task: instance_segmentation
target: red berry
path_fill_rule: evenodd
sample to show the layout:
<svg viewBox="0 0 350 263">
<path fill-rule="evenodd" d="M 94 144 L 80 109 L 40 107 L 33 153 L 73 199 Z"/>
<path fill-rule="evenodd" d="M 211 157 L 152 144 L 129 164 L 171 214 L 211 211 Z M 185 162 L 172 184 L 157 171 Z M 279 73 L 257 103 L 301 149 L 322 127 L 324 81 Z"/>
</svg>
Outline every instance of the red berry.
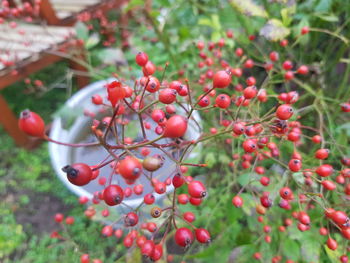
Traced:
<svg viewBox="0 0 350 263">
<path fill-rule="evenodd" d="M 175 115 L 171 117 L 170 117 L 166 123 L 164 130 L 163 136 L 169 138 L 176 138 L 184 136 L 187 130 L 187 119 L 184 117 L 179 115 Z"/>
<path fill-rule="evenodd" d="M 303 28 L 302 26 L 301 33 L 303 35 L 310 33 L 309 32 L 309 27 L 308 26 L 304 26 Z"/>
<path fill-rule="evenodd" d="M 327 241 L 327 247 L 332 250 L 336 250 L 338 245 L 336 241 L 337 240 L 335 240 L 330 237 L 329 237 Z"/>
<path fill-rule="evenodd" d="M 129 156 L 126 157 L 126 158 L 119 162 L 118 170 L 122 177 L 127 180 L 134 181 L 137 179 L 138 179 L 142 172 L 142 166 L 141 162 L 137 159 L 133 157 Z"/>
<path fill-rule="evenodd" d="M 201 243 L 210 243 L 211 239 L 210 241 L 210 234 L 207 230 L 202 228 L 199 228 L 195 230 L 195 233 L 197 241 Z"/>
<path fill-rule="evenodd" d="M 242 206 L 243 204 L 243 199 L 239 196 L 234 196 L 232 200 L 232 204 L 236 207 L 238 208 Z"/>
<path fill-rule="evenodd" d="M 224 88 L 228 86 L 231 82 L 231 75 L 225 71 L 222 70 L 215 73 L 213 77 L 213 87 L 216 88 Z"/>
<path fill-rule="evenodd" d="M 183 217 L 186 221 L 191 223 L 192 222 L 195 220 L 195 215 L 191 212 L 185 212 L 183 215 Z"/>
<path fill-rule="evenodd" d="M 303 75 L 304 75 L 308 74 L 309 70 L 307 66 L 303 65 L 302 65 L 297 69 L 297 73 Z"/>
<path fill-rule="evenodd" d="M 281 105 L 277 108 L 276 113 L 277 118 L 281 119 L 282 120 L 287 120 L 291 118 L 293 114 L 294 111 L 292 107 L 288 104 L 284 104 L 282 105 Z"/>
<path fill-rule="evenodd" d="M 72 165 L 68 165 L 62 168 L 62 171 L 66 173 L 67 175 L 67 179 L 73 184 L 78 186 L 82 186 L 88 184 L 91 180 L 92 176 L 92 172 L 91 167 L 84 163 L 76 163 Z"/>
<path fill-rule="evenodd" d="M 284 61 L 282 65 L 283 69 L 286 70 L 291 70 L 293 67 L 293 63 L 291 61 L 287 60 L 288 61 Z"/>
<path fill-rule="evenodd" d="M 155 246 L 153 252 L 150 258 L 151 258 L 152 261 L 156 261 L 162 258 L 163 254 L 163 249 L 162 244 L 158 244 L 156 245 Z"/>
<path fill-rule="evenodd" d="M 191 245 L 194 239 L 194 237 L 192 231 L 187 228 L 183 227 L 182 228 L 178 228 L 175 234 L 175 241 L 179 246 L 183 247 L 187 247 Z"/>
<path fill-rule="evenodd" d="M 63 221 L 64 217 L 64 215 L 60 213 L 57 213 L 55 216 L 55 221 L 59 223 Z"/>
<path fill-rule="evenodd" d="M 153 194 L 151 193 L 147 194 L 144 196 L 144 203 L 148 205 L 150 205 L 154 203 L 155 202 L 155 198 Z"/>
<path fill-rule="evenodd" d="M 137 225 L 138 221 L 138 216 L 137 214 L 133 212 L 129 212 L 125 217 L 124 220 L 125 226 L 130 227 Z"/>
<path fill-rule="evenodd" d="M 335 188 L 336 190 L 336 184 L 333 182 L 328 180 L 324 180 L 323 182 L 322 180 L 322 186 L 326 189 L 330 191 L 334 190 Z"/>
<path fill-rule="evenodd" d="M 148 56 L 147 54 L 143 52 L 139 52 L 136 56 L 135 59 L 136 63 L 140 66 L 142 67 L 146 65 L 148 61 Z"/>
<path fill-rule="evenodd" d="M 327 157 L 328 159 L 329 151 L 328 149 L 320 149 L 316 151 L 315 154 L 315 158 L 322 160 L 326 159 Z"/>
<path fill-rule="evenodd" d="M 175 174 L 172 180 L 172 183 L 175 188 L 177 188 L 181 187 L 184 183 L 185 181 L 182 175 L 178 173 L 176 174 Z"/>
<path fill-rule="evenodd" d="M 333 169 L 332 165 L 326 164 L 324 164 L 316 168 L 316 172 L 319 176 L 323 177 L 327 177 L 331 175 L 333 173 Z"/>
<path fill-rule="evenodd" d="M 21 130 L 25 133 L 31 136 L 38 137 L 43 137 L 45 133 L 45 124 L 42 118 L 37 114 L 28 110 L 25 110 L 21 112 L 20 117 L 18 121 L 18 125 Z"/>
<path fill-rule="evenodd" d="M 250 153 L 251 153 L 257 150 L 258 148 L 255 140 L 251 139 L 247 139 L 249 140 L 244 141 L 242 145 L 245 152 Z"/>
<path fill-rule="evenodd" d="M 274 62 L 278 61 L 279 57 L 279 56 L 278 52 L 274 51 L 272 52 L 271 52 L 269 56 L 271 61 Z"/>
<path fill-rule="evenodd" d="M 296 172 L 300 171 L 301 167 L 302 167 L 302 163 L 301 160 L 297 159 L 291 159 L 288 165 L 290 170 L 294 172 Z"/>
<path fill-rule="evenodd" d="M 246 88 L 245 88 L 243 92 L 243 94 L 246 100 L 247 99 L 251 99 L 255 97 L 257 95 L 258 91 L 256 87 L 254 86 L 250 86 Z"/>
<path fill-rule="evenodd" d="M 225 109 L 229 107 L 231 102 L 231 98 L 226 94 L 219 94 L 216 98 L 215 102 L 218 107 L 224 109 Z"/>
<path fill-rule="evenodd" d="M 203 183 L 199 181 L 193 181 L 188 184 L 188 192 L 191 197 L 198 198 L 202 198 L 206 196 L 206 193 L 207 195 L 206 189 Z"/>
<path fill-rule="evenodd" d="M 103 198 L 106 204 L 110 206 L 118 205 L 119 204 L 123 201 L 124 195 L 123 189 L 118 185 L 110 185 L 106 187 L 103 192 Z"/>
<path fill-rule="evenodd" d="M 101 96 L 99 95 L 93 95 L 92 98 L 92 102 L 96 105 L 101 105 L 103 102 L 103 100 Z"/>
<path fill-rule="evenodd" d="M 141 248 L 141 253 L 143 256 L 150 257 L 153 253 L 155 246 L 154 242 L 152 240 L 149 240 L 145 241 Z"/>
<path fill-rule="evenodd" d="M 292 190 L 288 187 L 284 187 L 282 188 L 281 188 L 279 193 L 280 193 L 281 198 L 288 200 L 292 200 L 293 198 L 293 194 Z"/>
<path fill-rule="evenodd" d="M 154 93 L 158 91 L 160 87 L 160 83 L 158 79 L 155 77 L 151 76 L 151 78 L 150 76 L 147 84 L 146 89 L 146 90 L 151 93 Z"/>
<path fill-rule="evenodd" d="M 175 90 L 173 89 L 168 88 L 161 90 L 159 93 L 159 101 L 164 104 L 169 104 L 173 103 L 176 99 L 176 94 L 177 94 Z"/>
</svg>

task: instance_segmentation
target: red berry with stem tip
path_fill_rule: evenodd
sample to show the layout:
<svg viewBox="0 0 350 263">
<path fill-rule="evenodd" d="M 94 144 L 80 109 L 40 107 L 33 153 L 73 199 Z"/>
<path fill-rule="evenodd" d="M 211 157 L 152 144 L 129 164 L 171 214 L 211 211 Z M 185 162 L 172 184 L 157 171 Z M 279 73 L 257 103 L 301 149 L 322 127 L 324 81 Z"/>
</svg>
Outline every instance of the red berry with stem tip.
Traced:
<svg viewBox="0 0 350 263">
<path fill-rule="evenodd" d="M 176 94 L 177 94 L 175 90 L 168 88 L 164 89 L 159 92 L 159 101 L 164 104 L 169 104 L 173 103 L 176 99 Z"/>
<path fill-rule="evenodd" d="M 309 73 L 309 70 L 307 66 L 305 65 L 301 65 L 297 70 L 297 72 L 298 74 L 305 75 Z"/>
<path fill-rule="evenodd" d="M 141 254 L 146 257 L 150 257 L 153 253 L 155 246 L 154 242 L 152 240 L 149 240 L 145 241 L 141 248 Z"/>
<path fill-rule="evenodd" d="M 135 58 L 136 63 L 140 66 L 142 67 L 146 65 L 148 61 L 148 55 L 146 53 L 142 52 L 138 52 L 138 53 Z"/>
<path fill-rule="evenodd" d="M 126 158 L 119 162 L 118 170 L 122 177 L 127 180 L 134 181 L 137 179 L 138 179 L 142 172 L 142 166 L 141 162 L 137 159 L 133 157 L 129 156 L 126 157 Z"/>
<path fill-rule="evenodd" d="M 101 96 L 99 95 L 93 95 L 91 99 L 92 99 L 92 103 L 96 104 L 94 105 L 99 105 L 103 104 L 103 100 Z"/>
<path fill-rule="evenodd" d="M 164 130 L 163 136 L 169 138 L 176 138 L 184 136 L 187 130 L 187 126 L 188 122 L 186 118 L 182 116 L 178 115 L 173 115 L 175 116 L 170 117 L 166 123 Z"/>
<path fill-rule="evenodd" d="M 297 159 L 291 159 L 288 165 L 289 169 L 293 172 L 296 172 L 300 171 L 301 167 L 302 167 L 302 163 L 301 160 Z"/>
<path fill-rule="evenodd" d="M 225 109 L 229 107 L 231 102 L 231 98 L 226 94 L 219 94 L 216 98 L 215 102 L 218 107 L 224 109 Z"/>
<path fill-rule="evenodd" d="M 216 88 L 225 88 L 230 85 L 232 78 L 231 80 L 231 75 L 227 72 L 223 70 L 215 73 L 213 77 L 213 87 Z"/>
<path fill-rule="evenodd" d="M 129 212 L 125 217 L 124 220 L 125 226 L 130 227 L 137 225 L 138 221 L 138 216 L 137 214 L 133 212 Z"/>
<path fill-rule="evenodd" d="M 185 212 L 183 215 L 184 220 L 185 220 L 190 223 L 192 223 L 195 219 L 195 215 L 191 212 L 187 211 L 189 212 Z"/>
<path fill-rule="evenodd" d="M 185 181 L 182 175 L 178 173 L 176 174 L 175 174 L 172 180 L 172 183 L 175 188 L 177 188 L 181 187 L 184 183 Z"/>
<path fill-rule="evenodd" d="M 310 218 L 308 214 L 306 212 L 302 211 L 300 213 L 299 211 L 298 218 L 299 222 L 305 225 L 309 225 L 310 223 Z"/>
<path fill-rule="evenodd" d="M 101 234 L 106 237 L 108 237 L 112 236 L 113 232 L 113 227 L 109 225 L 105 226 L 102 228 Z"/>
<path fill-rule="evenodd" d="M 350 103 L 342 103 L 341 106 L 341 110 L 344 112 L 350 112 Z"/>
<path fill-rule="evenodd" d="M 163 254 L 163 247 L 161 243 L 156 245 L 155 246 L 153 252 L 150 258 L 151 258 L 152 261 L 156 261 L 162 258 Z"/>
<path fill-rule="evenodd" d="M 271 61 L 274 62 L 278 61 L 279 57 L 279 56 L 278 52 L 274 51 L 272 51 L 269 55 Z"/>
<path fill-rule="evenodd" d="M 284 187 L 282 188 L 281 188 L 279 193 L 280 193 L 281 198 L 288 200 L 294 199 L 293 198 L 293 194 L 292 190 L 288 187 Z"/>
<path fill-rule="evenodd" d="M 210 105 L 210 98 L 209 96 L 205 96 L 201 95 L 200 97 L 199 95 L 198 101 L 198 105 L 201 107 L 206 107 Z"/>
<path fill-rule="evenodd" d="M 326 177 L 330 176 L 333 172 L 334 171 L 332 165 L 326 164 L 324 164 L 316 168 L 316 170 L 315 170 L 318 175 L 322 177 Z"/>
<path fill-rule="evenodd" d="M 246 88 L 245 88 L 243 92 L 244 98 L 247 99 L 251 99 L 255 97 L 257 95 L 258 91 L 256 87 L 254 86 L 250 86 Z"/>
<path fill-rule="evenodd" d="M 282 65 L 283 69 L 286 70 L 291 70 L 293 67 L 293 65 L 291 61 L 287 60 L 288 61 L 284 61 Z"/>
<path fill-rule="evenodd" d="M 291 71 L 287 71 L 284 75 L 285 80 L 287 80 L 288 81 L 293 79 L 294 77 L 294 73 Z"/>
<path fill-rule="evenodd" d="M 154 203 L 155 202 L 155 198 L 153 194 L 151 193 L 147 194 L 144 196 L 144 203 L 148 205 L 150 205 Z"/>
<path fill-rule="evenodd" d="M 334 182 L 327 180 L 323 180 L 325 181 L 321 181 L 323 182 L 321 183 L 324 188 L 330 191 L 335 190 L 336 188 L 336 184 Z"/>
<path fill-rule="evenodd" d="M 158 182 L 154 184 L 154 191 L 158 194 L 162 194 L 166 192 L 166 184 L 163 182 Z"/>
<path fill-rule="evenodd" d="M 193 181 L 188 184 L 188 192 L 191 197 L 198 198 L 202 198 L 206 196 L 206 193 L 207 195 L 206 189 L 203 183 L 199 181 Z"/>
<path fill-rule="evenodd" d="M 244 123 L 240 122 L 236 123 L 235 123 L 233 127 L 233 131 L 236 135 L 240 135 L 244 133 L 245 131 L 245 127 Z"/>
<path fill-rule="evenodd" d="M 175 240 L 176 244 L 177 244 L 182 247 L 189 247 L 192 243 L 194 239 L 194 236 L 191 230 L 187 228 L 183 227 L 177 229 L 175 235 Z"/>
<path fill-rule="evenodd" d="M 124 195 L 123 189 L 118 185 L 110 185 L 106 187 L 103 192 L 103 198 L 106 204 L 110 206 L 114 206 L 119 204 L 123 201 Z"/>
<path fill-rule="evenodd" d="M 232 204 L 236 207 L 238 207 L 236 208 L 242 207 L 243 203 L 243 199 L 239 196 L 234 196 L 232 200 Z"/>
<path fill-rule="evenodd" d="M 210 233 L 205 229 L 201 228 L 197 228 L 195 231 L 195 235 L 198 242 L 207 244 L 210 243 L 211 239 L 210 237 Z"/>
<path fill-rule="evenodd" d="M 339 256 L 341 257 L 339 258 L 342 263 L 348 263 L 348 257 L 345 255 L 341 255 L 343 256 Z"/>
<path fill-rule="evenodd" d="M 345 227 L 348 226 L 349 222 L 349 219 L 346 213 L 342 211 L 334 211 L 331 215 L 330 217 L 334 223 L 341 227 Z"/>
<path fill-rule="evenodd" d="M 327 149 L 320 149 L 316 151 L 315 154 L 315 158 L 322 160 L 326 159 L 327 157 L 328 159 L 329 154 L 329 150 Z"/>
<path fill-rule="evenodd" d="M 336 241 L 337 240 L 335 240 L 330 237 L 327 239 L 327 247 L 332 250 L 336 250 L 338 245 Z"/>
<path fill-rule="evenodd" d="M 65 222 L 67 225 L 71 225 L 74 224 L 75 219 L 73 218 L 75 217 L 69 216 L 68 216 L 65 221 Z"/>
<path fill-rule="evenodd" d="M 253 139 L 249 139 L 245 141 L 244 141 L 242 145 L 245 152 L 250 153 L 251 153 L 255 152 L 258 148 L 255 140 Z"/>
<path fill-rule="evenodd" d="M 264 186 L 268 186 L 270 183 L 270 179 L 268 177 L 264 176 L 260 178 L 260 183 Z"/>
<path fill-rule="evenodd" d="M 64 215 L 60 213 L 57 213 L 55 216 L 55 221 L 58 223 L 62 222 L 64 218 Z"/>
<path fill-rule="evenodd" d="M 156 69 L 155 65 L 150 61 L 148 61 L 145 66 L 143 66 L 142 70 L 144 75 L 147 76 L 153 75 L 155 73 Z"/>
<path fill-rule="evenodd" d="M 80 261 L 82 263 L 89 263 L 90 262 L 90 258 L 89 254 L 83 254 L 82 256 L 81 254 Z"/>
<path fill-rule="evenodd" d="M 320 235 L 326 236 L 328 234 L 328 230 L 324 227 L 321 227 L 319 230 Z"/>
<path fill-rule="evenodd" d="M 91 180 L 92 176 L 92 172 L 91 167 L 84 163 L 76 163 L 72 165 L 68 165 L 62 168 L 62 171 L 66 173 L 67 175 L 67 179 L 73 184 L 78 186 L 82 186 L 88 184 Z"/>
<path fill-rule="evenodd" d="M 277 108 L 276 113 L 277 118 L 279 118 L 281 120 L 287 120 L 291 118 L 294 112 L 293 108 L 288 104 L 285 104 L 281 105 Z"/>
<path fill-rule="evenodd" d="M 246 83 L 248 86 L 252 86 L 256 84 L 256 79 L 253 77 L 251 76 L 247 78 Z"/>
<path fill-rule="evenodd" d="M 45 134 L 45 124 L 43 120 L 37 113 L 29 111 L 30 110 L 25 110 L 21 112 L 20 117 L 18 121 L 18 125 L 21 130 L 28 135 L 36 137 L 43 137 Z"/>
<path fill-rule="evenodd" d="M 304 26 L 303 28 L 302 26 L 301 33 L 303 35 L 310 33 L 309 32 L 309 27 L 308 26 Z"/>
<path fill-rule="evenodd" d="M 155 77 L 151 76 L 151 78 L 150 76 L 147 84 L 146 89 L 146 90 L 151 93 L 154 93 L 158 91 L 160 87 L 160 83 L 158 79 Z"/>
</svg>

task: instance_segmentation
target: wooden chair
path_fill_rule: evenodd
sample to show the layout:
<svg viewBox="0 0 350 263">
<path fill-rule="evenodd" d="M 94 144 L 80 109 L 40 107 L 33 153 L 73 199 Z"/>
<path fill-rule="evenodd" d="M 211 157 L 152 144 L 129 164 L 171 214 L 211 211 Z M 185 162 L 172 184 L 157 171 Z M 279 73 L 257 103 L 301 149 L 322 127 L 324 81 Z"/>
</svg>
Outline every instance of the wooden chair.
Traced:
<svg viewBox="0 0 350 263">
<path fill-rule="evenodd" d="M 87 71 L 81 62 L 84 57 L 84 50 L 70 45 L 74 40 L 74 29 L 67 27 L 45 26 L 26 24 L 20 24 L 15 28 L 10 28 L 10 24 L 1 24 L 0 29 L 0 90 L 16 82 L 25 78 L 29 75 L 42 69 L 51 64 L 64 59 L 70 59 L 70 65 L 72 69 L 79 71 Z M 23 132 L 19 130 L 16 117 L 8 105 L 5 99 L 0 94 L 0 122 L 8 133 L 15 141 L 17 145 L 25 147 L 30 147 L 31 141 Z M 85 76 L 77 78 L 79 87 L 83 87 L 89 83 L 89 79 Z"/>
</svg>

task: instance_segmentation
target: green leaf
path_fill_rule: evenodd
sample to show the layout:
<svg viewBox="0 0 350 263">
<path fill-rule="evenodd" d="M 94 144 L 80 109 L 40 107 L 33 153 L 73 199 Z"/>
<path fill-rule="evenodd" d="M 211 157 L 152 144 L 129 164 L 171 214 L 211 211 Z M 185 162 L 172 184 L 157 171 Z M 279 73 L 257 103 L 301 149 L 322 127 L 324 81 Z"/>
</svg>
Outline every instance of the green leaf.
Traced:
<svg viewBox="0 0 350 263">
<path fill-rule="evenodd" d="M 206 154 L 205 158 L 205 162 L 209 168 L 211 168 L 215 165 L 216 161 L 216 158 L 214 153 L 212 152 L 208 152 L 210 153 Z"/>
<path fill-rule="evenodd" d="M 295 14 L 296 10 L 296 5 L 294 4 L 290 6 L 284 8 L 280 11 L 282 19 L 282 22 L 284 26 L 289 26 L 290 24 L 293 20 L 292 16 Z"/>
<path fill-rule="evenodd" d="M 86 48 L 89 49 L 93 48 L 94 47 L 99 43 L 100 39 L 100 38 L 99 34 L 96 33 L 92 33 L 94 34 L 90 35 L 85 43 Z"/>
<path fill-rule="evenodd" d="M 339 262 L 339 257 L 341 256 L 340 249 L 338 249 L 334 251 L 328 248 L 327 245 L 324 245 L 324 248 L 328 257 L 331 261 L 331 262 L 335 263 Z"/>
<path fill-rule="evenodd" d="M 300 248 L 298 242 L 294 241 L 290 239 L 285 239 L 283 243 L 283 251 L 285 256 L 289 259 L 291 259 L 295 261 L 298 261 L 300 256 Z"/>
<path fill-rule="evenodd" d="M 276 19 L 271 19 L 262 27 L 260 31 L 260 35 L 271 41 L 278 41 L 283 39 L 290 34 L 290 29 L 284 26 L 280 20 Z"/>
<path fill-rule="evenodd" d="M 86 41 L 87 41 L 87 40 L 89 36 L 89 31 L 86 25 L 83 23 L 79 21 L 75 24 L 75 28 L 76 32 L 78 38 L 83 40 Z"/>
<path fill-rule="evenodd" d="M 233 7 L 241 13 L 247 16 L 254 16 L 268 18 L 268 15 L 265 9 L 262 7 L 258 5 L 252 0 L 231 0 L 230 3 Z"/>
<path fill-rule="evenodd" d="M 128 3 L 125 8 L 124 11 L 125 12 L 127 12 L 134 8 L 139 6 L 143 7 L 144 5 L 144 1 L 142 0 L 130 0 L 132 1 L 128 1 Z"/>
<path fill-rule="evenodd" d="M 253 174 L 247 173 L 243 174 L 241 174 L 238 178 L 237 180 L 241 186 L 244 186 L 248 184 L 252 176 L 251 175 Z"/>
<path fill-rule="evenodd" d="M 329 11 L 332 3 L 332 0 L 320 0 L 316 7 L 315 6 L 315 11 L 318 12 L 325 12 Z"/>
<path fill-rule="evenodd" d="M 324 13 L 314 13 L 313 16 L 317 17 L 325 21 L 330 22 L 338 22 L 339 20 L 339 18 L 335 15 Z"/>
</svg>

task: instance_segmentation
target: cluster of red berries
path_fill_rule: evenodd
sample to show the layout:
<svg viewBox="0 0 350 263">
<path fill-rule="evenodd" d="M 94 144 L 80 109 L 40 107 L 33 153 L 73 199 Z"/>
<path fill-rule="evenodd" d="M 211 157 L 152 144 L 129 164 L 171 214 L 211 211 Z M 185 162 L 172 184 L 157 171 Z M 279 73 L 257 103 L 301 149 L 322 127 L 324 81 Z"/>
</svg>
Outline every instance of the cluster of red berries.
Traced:
<svg viewBox="0 0 350 263">
<path fill-rule="evenodd" d="M 296 220 L 300 231 L 308 231 L 313 225 L 309 213 L 318 203 L 324 210 L 325 218 L 339 230 L 345 239 L 350 239 L 350 223 L 345 211 L 331 209 L 332 203 L 326 199 L 322 191 L 336 191 L 341 187 L 346 199 L 350 194 L 350 168 L 350 158 L 344 158 L 336 165 L 343 168 L 337 170 L 333 164 L 325 163 L 331 152 L 325 146 L 326 142 L 323 127 L 317 129 L 303 125 L 298 120 L 303 111 L 293 109 L 300 98 L 297 91 L 284 92 L 276 96 L 269 92 L 267 85 L 263 82 L 260 89 L 256 79 L 251 74 L 251 68 L 258 67 L 268 74 L 284 75 L 282 82 L 295 80 L 295 74 L 306 75 L 310 69 L 303 64 L 293 71 L 293 63 L 285 59 L 282 64 L 276 63 L 280 58 L 276 51 L 270 52 L 269 60 L 264 63 L 255 62 L 245 55 L 243 48 L 237 48 L 234 53 L 239 60 L 234 68 L 222 58 L 226 39 L 222 39 L 217 43 L 209 43 L 207 53 L 205 43 L 201 41 L 197 43 L 199 54 L 198 68 L 202 71 L 195 88 L 190 86 L 188 79 L 179 79 L 168 82 L 155 76 L 157 68 L 142 51 L 136 55 L 135 61 L 142 68 L 143 76 L 137 80 L 133 89 L 119 80 L 106 84 L 106 98 L 95 94 L 91 101 L 111 113 L 101 121 L 96 120 L 92 114 L 91 130 L 97 141 L 89 145 L 101 145 L 113 160 L 91 165 L 76 163 L 61 168 L 67 174 L 67 178 L 73 185 L 82 186 L 97 178 L 104 189 L 95 193 L 93 199 L 81 198 L 80 203 L 92 202 L 97 205 L 102 201 L 108 206 L 123 206 L 125 199 L 133 194 L 140 195 L 144 193 L 143 185 L 139 183 L 140 178 L 146 177 L 152 187 L 152 192 L 144 194 L 142 205 L 151 207 L 148 214 L 153 218 L 164 218 L 163 223 L 159 225 L 153 221 L 141 222 L 139 208 L 133 209 L 121 217 L 127 232 L 123 240 L 124 246 L 128 248 L 136 244 L 143 255 L 155 261 L 162 259 L 165 237 L 172 232 L 177 245 L 187 248 L 196 240 L 200 243 L 210 243 L 211 237 L 206 229 L 194 227 L 195 215 L 188 211 L 182 213 L 179 206 L 189 203 L 194 206 L 200 206 L 207 195 L 207 189 L 202 182 L 186 174 L 189 166 L 205 168 L 206 164 L 185 163 L 186 153 L 193 149 L 199 143 L 221 136 L 226 136 L 224 142 L 230 145 L 235 141 L 241 141 L 241 150 L 232 153 L 232 161 L 228 164 L 234 171 L 251 169 L 250 175 L 257 174 L 262 188 L 252 190 L 247 183 L 231 200 L 235 207 L 245 206 L 241 193 L 254 192 L 251 196 L 256 203 L 255 208 L 258 221 L 265 224 L 263 228 L 265 242 L 269 243 L 273 241 L 270 235 L 271 227 L 266 224 L 270 219 L 264 216 L 273 205 L 274 197 L 263 188 L 270 185 L 269 171 L 264 166 L 264 160 L 272 160 L 286 171 L 281 178 L 289 183 L 278 189 L 280 198 L 279 207 L 290 212 L 291 218 L 286 218 L 278 230 L 283 233 L 292 223 L 292 218 Z M 206 113 L 210 111 L 220 113 L 218 125 L 210 128 L 209 134 L 203 133 L 198 139 L 185 140 L 189 122 L 194 120 L 192 114 L 194 110 Z M 138 115 L 143 136 L 143 141 L 135 141 L 131 138 L 120 139 L 116 136 L 116 144 L 111 144 L 106 140 L 107 134 L 111 134 L 114 126 L 121 123 L 127 127 L 129 114 Z M 31 136 L 36 136 L 53 141 L 45 135 L 45 126 L 40 116 L 33 112 L 24 111 L 19 121 L 20 128 Z M 156 174 L 163 164 L 163 158 L 171 155 L 171 160 L 176 164 L 177 172 L 168 176 L 164 181 L 146 175 L 146 171 Z M 304 144 L 304 139 L 310 139 L 311 143 L 322 146 L 314 153 L 311 163 L 319 162 L 318 165 L 303 164 L 303 157 L 297 148 Z M 155 194 L 165 195 L 171 184 L 175 188 L 171 206 L 163 208 L 155 206 Z M 279 102 L 262 116 L 251 105 L 267 103 L 271 97 L 276 97 Z M 121 238 L 124 230 L 115 228 L 115 223 L 103 227 L 102 235 L 108 237 L 114 235 Z M 292 144 L 293 150 L 289 160 L 281 160 L 280 143 Z M 114 169 L 109 179 L 100 176 L 99 169 L 109 164 Z M 300 173 L 304 178 L 305 183 L 302 188 L 290 181 L 295 173 Z M 112 184 L 112 177 L 123 179 L 130 187 L 123 188 L 117 184 Z M 332 250 L 337 249 L 337 241 L 329 237 L 326 244 Z M 87 208 L 85 215 L 91 219 L 96 213 L 93 205 Z M 148 140 L 145 130 L 152 130 L 159 136 L 152 140 Z M 164 155 L 150 155 L 150 148 L 161 149 Z M 320 235 L 329 235 L 330 231 L 322 225 Z M 273 258 L 271 262 L 279 262 L 283 258 L 278 255 Z M 110 216 L 107 208 L 101 212 L 104 217 Z M 163 144 L 158 141 L 165 138 L 170 139 L 169 143 Z M 261 259 L 261 253 L 255 252 L 254 259 Z M 179 155 L 174 157 L 170 152 L 176 149 Z M 340 262 L 347 262 L 347 256 L 343 255 Z M 316 133 L 310 138 L 305 131 Z M 333 174 L 338 174 L 334 182 L 331 178 Z M 238 83 L 247 75 L 244 84 Z M 226 37 L 234 37 L 230 30 Z M 306 34 L 309 30 L 303 29 L 301 34 Z M 85 145 L 65 144 L 73 147 Z M 295 203 L 299 204 L 299 209 L 293 208 Z M 137 157 L 134 152 L 139 152 L 142 157 Z"/>
</svg>

